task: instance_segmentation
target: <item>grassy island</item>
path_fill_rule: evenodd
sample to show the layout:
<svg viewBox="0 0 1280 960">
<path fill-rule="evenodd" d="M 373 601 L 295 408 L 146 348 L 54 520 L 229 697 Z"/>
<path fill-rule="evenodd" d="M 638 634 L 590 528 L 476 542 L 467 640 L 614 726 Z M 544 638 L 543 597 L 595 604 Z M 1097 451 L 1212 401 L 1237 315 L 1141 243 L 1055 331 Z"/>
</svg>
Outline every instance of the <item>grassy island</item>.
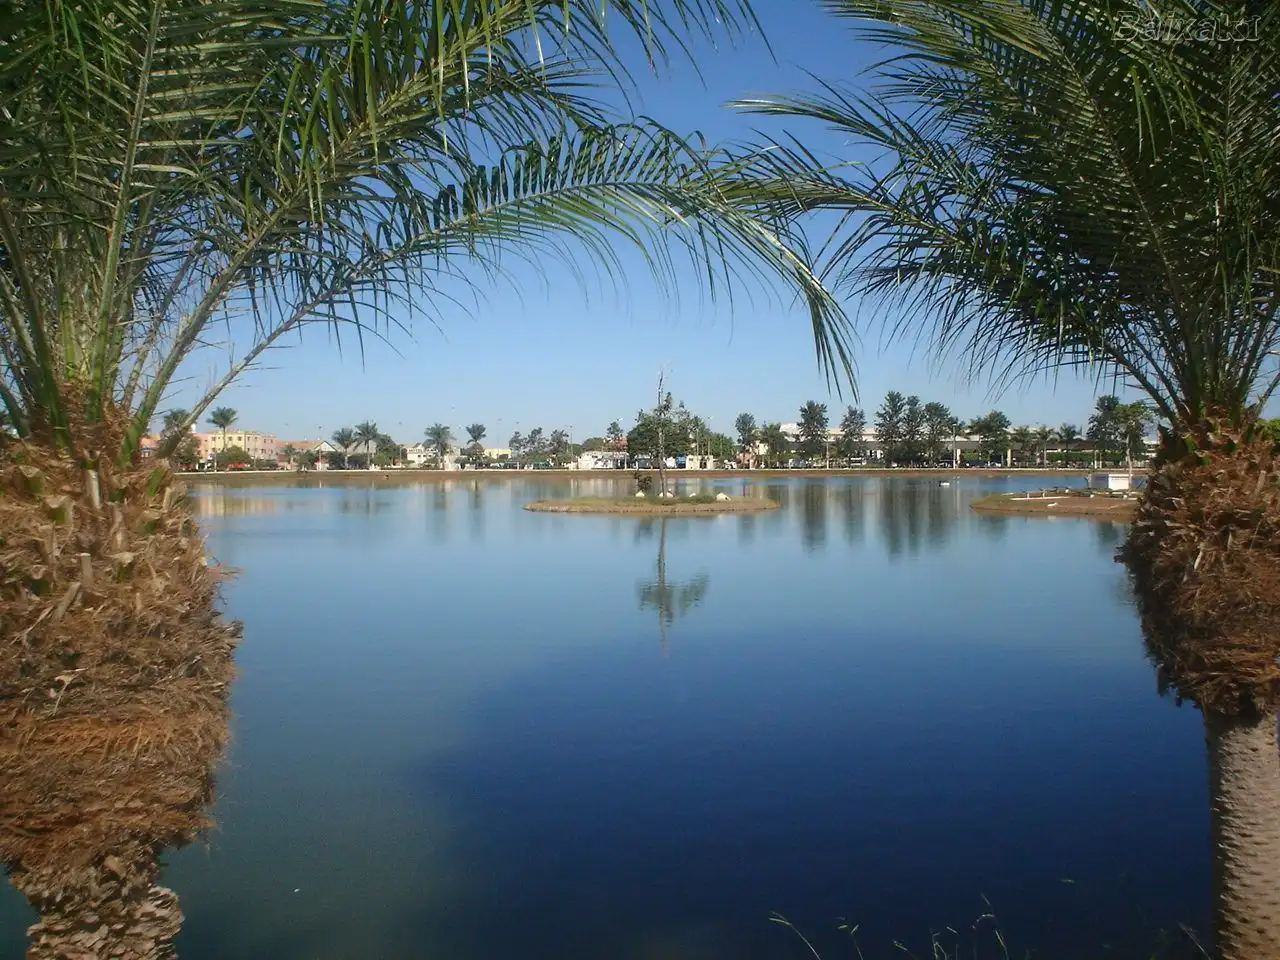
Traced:
<svg viewBox="0 0 1280 960">
<path fill-rule="evenodd" d="M 1119 521 L 1127 521 L 1132 519 L 1140 502 L 1140 495 L 1130 491 L 1127 498 L 1123 493 L 1080 488 L 1035 490 L 1013 493 L 994 494 L 974 501 L 971 506 L 975 511 L 1006 514 L 1089 517 Z"/>
<path fill-rule="evenodd" d="M 632 514 L 649 515 L 747 513 L 770 511 L 779 508 L 778 502 L 760 497 L 731 497 L 726 500 L 719 500 L 713 495 L 703 495 L 662 498 L 656 496 L 617 498 L 577 498 L 533 501 L 524 508 L 536 512 L 597 514 Z"/>
</svg>

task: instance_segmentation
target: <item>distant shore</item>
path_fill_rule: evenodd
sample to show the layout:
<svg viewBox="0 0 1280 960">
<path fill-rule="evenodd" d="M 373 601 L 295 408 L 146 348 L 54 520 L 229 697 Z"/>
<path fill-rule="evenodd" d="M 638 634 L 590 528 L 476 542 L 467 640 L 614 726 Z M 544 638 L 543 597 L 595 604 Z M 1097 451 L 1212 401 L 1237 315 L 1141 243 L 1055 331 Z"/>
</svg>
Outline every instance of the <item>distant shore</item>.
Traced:
<svg viewBox="0 0 1280 960">
<path fill-rule="evenodd" d="M 1019 515 L 1072 516 L 1127 522 L 1133 519 L 1140 501 L 1139 497 L 1119 497 L 1099 492 L 1092 496 L 1087 493 L 1071 493 L 1060 491 L 1047 491 L 1045 496 L 1039 491 L 1025 491 L 1016 493 L 996 494 L 971 502 L 971 509 L 980 512 Z"/>
<path fill-rule="evenodd" d="M 540 500 L 527 504 L 524 509 L 535 512 L 588 514 L 625 514 L 655 516 L 698 514 L 705 515 L 764 512 L 780 508 L 780 503 L 765 498 L 747 497 L 736 497 L 726 501 L 692 502 L 685 500 L 665 500 L 654 497 L 640 498 L 578 498 L 563 500 Z"/>
<path fill-rule="evenodd" d="M 538 480 L 552 479 L 631 480 L 635 473 L 630 470 L 530 470 L 496 469 L 453 471 L 409 469 L 385 470 L 259 471 L 189 472 L 179 474 L 187 483 L 232 486 L 290 485 L 392 485 L 406 483 L 484 480 Z M 928 478 L 1073 477 L 1086 476 L 1096 471 L 1034 468 L 995 469 L 962 468 L 895 469 L 857 467 L 844 469 L 778 469 L 695 471 L 675 469 L 667 471 L 668 479 L 674 481 L 700 479 L 760 479 L 864 477 Z M 641 475 L 657 477 L 657 471 L 644 470 Z"/>
</svg>

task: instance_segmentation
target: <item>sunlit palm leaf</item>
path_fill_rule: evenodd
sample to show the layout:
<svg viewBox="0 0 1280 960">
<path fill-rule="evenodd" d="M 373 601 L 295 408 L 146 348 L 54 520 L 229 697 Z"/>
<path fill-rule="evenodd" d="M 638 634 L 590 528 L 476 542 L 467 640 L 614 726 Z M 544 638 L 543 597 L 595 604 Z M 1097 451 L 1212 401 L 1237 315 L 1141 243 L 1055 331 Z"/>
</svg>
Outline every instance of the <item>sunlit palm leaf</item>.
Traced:
<svg viewBox="0 0 1280 960">
<path fill-rule="evenodd" d="M 753 22 L 746 4 L 727 0 L 513 0 L 489 2 L 372 0 L 198 3 L 193 0 L 117 0 L 84 7 L 49 1 L 21 6 L 0 62 L 0 88 L 10 94 L 0 106 L 0 400 L 23 432 L 51 431 L 65 443 L 71 420 L 101 418 L 108 403 L 123 405 L 135 418 L 125 457 L 158 408 L 177 370 L 218 318 L 251 315 L 255 332 L 239 347 L 220 388 L 286 333 L 315 320 L 377 334 L 404 317 L 404 306 L 453 279 L 503 268 L 498 254 L 590 256 L 606 269 L 618 268 L 609 240 L 620 237 L 640 245 L 660 279 L 674 278 L 672 252 L 687 253 L 715 292 L 743 267 L 783 278 L 807 298 L 827 367 L 850 367 L 838 311 L 800 257 L 787 246 L 786 219 L 729 189 L 745 169 L 655 126 L 617 127 L 586 93 L 590 84 L 621 69 L 605 27 L 639 35 L 656 61 L 682 46 L 686 32 L 748 28 Z M 190 410 L 193 421 L 209 405 L 216 389 Z"/>
<path fill-rule="evenodd" d="M 1117 372 L 1148 393 L 1164 418 L 1189 421 L 1213 412 L 1242 417 L 1277 389 L 1280 240 L 1280 6 L 1237 2 L 1090 0 L 829 0 L 828 9 L 857 21 L 864 38 L 889 44 L 898 55 L 878 69 L 879 84 L 863 96 L 833 85 L 816 94 L 745 102 L 745 110 L 820 121 L 848 134 L 867 151 L 868 162 L 827 169 L 794 144 L 775 144 L 757 172 L 771 202 L 787 202 L 793 210 L 833 209 L 848 214 L 827 252 L 828 275 L 847 292 L 885 298 L 899 307 L 892 332 L 921 334 L 942 352 L 958 355 L 1000 380 L 1073 365 Z M 1257 15 L 1261 42 L 1153 41 L 1135 33 L 1155 11 L 1170 20 Z"/>
</svg>

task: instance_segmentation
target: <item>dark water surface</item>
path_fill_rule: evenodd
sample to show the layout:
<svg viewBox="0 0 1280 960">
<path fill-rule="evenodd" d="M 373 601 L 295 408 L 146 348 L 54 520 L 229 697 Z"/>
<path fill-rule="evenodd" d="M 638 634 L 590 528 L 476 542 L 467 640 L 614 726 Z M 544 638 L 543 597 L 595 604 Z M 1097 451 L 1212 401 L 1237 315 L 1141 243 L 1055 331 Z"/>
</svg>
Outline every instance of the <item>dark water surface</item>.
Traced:
<svg viewBox="0 0 1280 960">
<path fill-rule="evenodd" d="M 829 958 L 855 956 L 840 923 L 856 924 L 867 959 L 895 956 L 894 940 L 927 957 L 931 931 L 968 928 L 993 909 L 1016 957 L 1032 947 L 1041 958 L 1147 957 L 1162 927 L 1207 927 L 1210 875 L 1206 777 L 1199 715 L 1158 698 L 1120 567 L 1111 561 L 1123 528 L 1084 520 L 977 516 L 967 506 L 976 495 L 1029 485 L 1027 480 L 794 479 L 760 484 L 784 508 L 768 515 L 657 520 L 532 514 L 519 508 L 534 498 L 607 493 L 605 481 L 463 479 L 398 487 L 198 489 L 198 510 L 216 556 L 241 574 L 225 591 L 230 615 L 244 620 L 234 734 L 209 845 L 171 854 L 168 875 L 188 914 L 179 950 L 184 960 L 269 957 L 275 960 L 574 958 L 622 960 L 749 960 L 803 956 L 803 943 L 769 917 L 784 914 Z M 20 956 L 25 910 L 11 889 L 0 900 L 0 957 Z M 745 480 L 703 480 L 701 487 L 743 493 Z"/>
</svg>

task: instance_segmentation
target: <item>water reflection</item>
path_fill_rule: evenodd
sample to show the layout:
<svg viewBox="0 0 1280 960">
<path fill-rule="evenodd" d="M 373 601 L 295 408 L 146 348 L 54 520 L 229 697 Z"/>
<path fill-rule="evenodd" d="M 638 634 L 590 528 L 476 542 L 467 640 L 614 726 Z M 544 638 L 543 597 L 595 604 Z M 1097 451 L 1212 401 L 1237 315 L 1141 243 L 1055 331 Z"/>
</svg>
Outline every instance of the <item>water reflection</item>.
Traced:
<svg viewBox="0 0 1280 960">
<path fill-rule="evenodd" d="M 210 825 L 207 810 L 213 799 L 213 773 L 228 738 L 227 687 L 231 672 L 228 646 L 221 641 L 202 646 L 209 670 L 198 662 L 157 665 L 182 672 L 157 681 L 151 678 L 140 688 L 109 683 L 76 683 L 85 673 L 75 669 L 58 677 L 59 697 L 0 702 L 0 785 L 0 855 L 14 887 L 25 896 L 38 918 L 28 931 L 30 958 L 65 960 L 102 957 L 161 960 L 174 957 L 174 941 L 184 919 L 175 893 L 159 883 L 161 851 L 191 842 Z"/>
<path fill-rule="evenodd" d="M 852 483 L 842 486 L 834 496 L 840 508 L 842 519 L 842 527 L 846 544 L 853 546 L 860 544 L 865 536 L 865 518 L 866 504 L 865 485 Z"/>
<path fill-rule="evenodd" d="M 822 482 L 815 483 L 810 482 L 805 484 L 802 492 L 801 507 L 802 541 L 805 551 L 811 553 L 826 545 L 827 506 L 830 493 L 828 485 Z"/>
<path fill-rule="evenodd" d="M 277 512 L 281 501 L 277 498 L 241 495 L 219 491 L 192 497 L 190 502 L 193 515 L 199 518 L 210 518 L 230 516 L 243 516 L 258 515 Z"/>
<path fill-rule="evenodd" d="M 686 581 L 668 581 L 666 558 L 668 519 L 664 517 L 655 522 L 658 528 L 658 548 L 655 566 L 656 578 L 640 583 L 637 588 L 639 609 L 655 611 L 658 621 L 661 651 L 665 654 L 667 650 L 667 629 L 705 599 L 710 579 L 706 572 L 701 572 Z M 641 521 L 638 532 L 651 536 L 654 520 Z M 687 520 L 672 522 L 688 524 Z"/>
</svg>

